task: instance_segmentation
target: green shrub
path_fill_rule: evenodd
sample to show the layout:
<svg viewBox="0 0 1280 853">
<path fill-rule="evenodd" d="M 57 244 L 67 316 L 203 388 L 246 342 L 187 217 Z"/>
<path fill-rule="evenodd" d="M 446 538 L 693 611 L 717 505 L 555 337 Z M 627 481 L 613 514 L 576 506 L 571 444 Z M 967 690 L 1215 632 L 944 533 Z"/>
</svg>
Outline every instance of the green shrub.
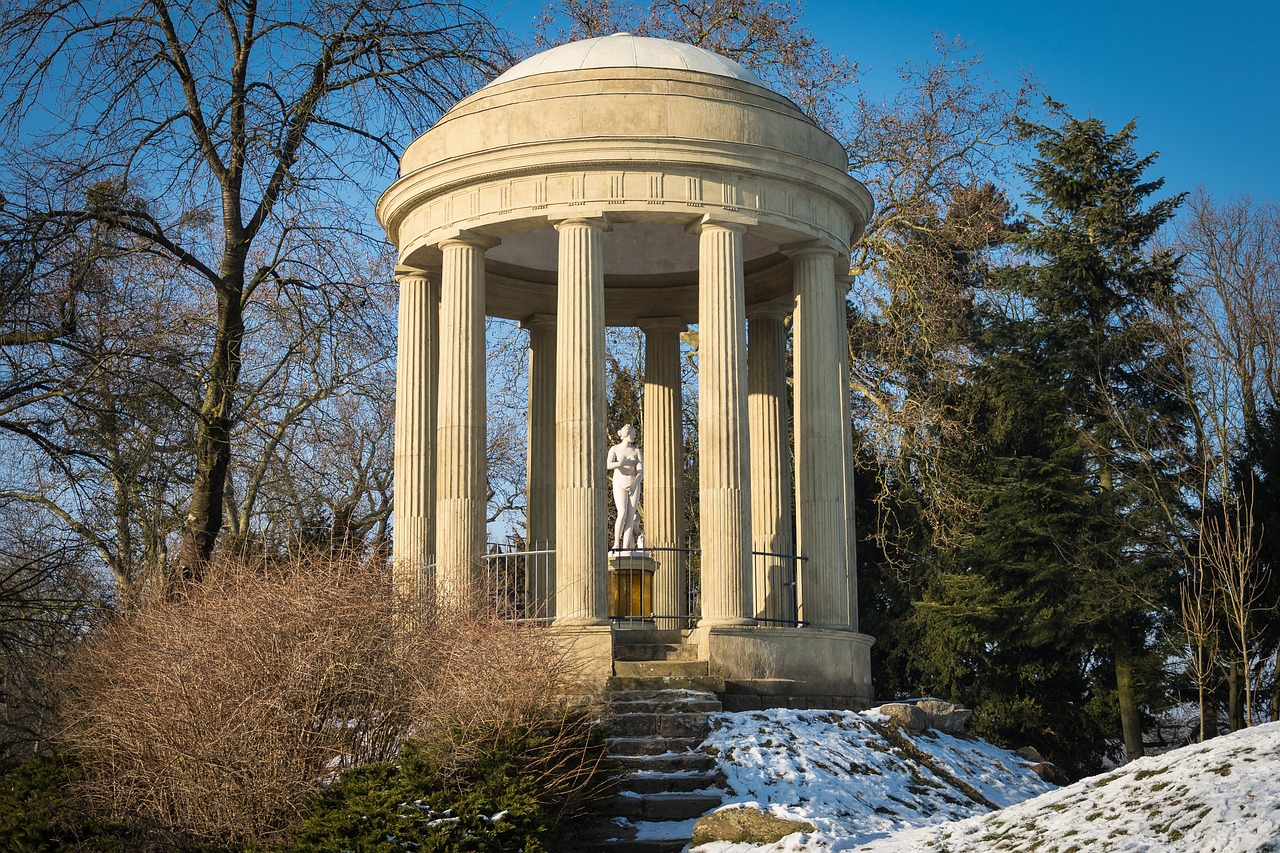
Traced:
<svg viewBox="0 0 1280 853">
<path fill-rule="evenodd" d="M 439 767 L 419 745 L 411 744 L 404 748 L 397 762 L 373 764 L 351 770 L 320 796 L 315 807 L 293 834 L 284 851 L 417 851 L 421 853 L 461 851 L 524 851 L 538 853 L 546 849 L 542 840 L 550 824 L 546 813 L 537 800 L 534 783 L 529 776 L 508 776 L 509 764 L 500 760 L 488 762 L 471 779 L 442 780 Z"/>
<path fill-rule="evenodd" d="M 79 762 L 68 756 L 43 755 L 30 760 L 0 776 L 0 849 L 7 851 L 46 851 L 74 848 L 93 850 L 128 849 L 127 836 L 122 827 L 92 821 L 74 792 L 76 783 L 82 779 L 83 771 Z"/>
</svg>

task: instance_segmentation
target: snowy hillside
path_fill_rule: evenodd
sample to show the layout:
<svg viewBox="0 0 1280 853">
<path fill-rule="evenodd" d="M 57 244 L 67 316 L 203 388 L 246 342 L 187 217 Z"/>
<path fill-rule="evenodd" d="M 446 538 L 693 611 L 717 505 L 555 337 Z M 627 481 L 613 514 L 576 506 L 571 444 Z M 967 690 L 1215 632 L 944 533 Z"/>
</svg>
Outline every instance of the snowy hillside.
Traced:
<svg viewBox="0 0 1280 853">
<path fill-rule="evenodd" d="M 1007 809 L 954 824 L 902 833 L 867 846 L 836 847 L 876 853 L 1035 851 L 1039 853 L 1103 853 L 1150 853 L 1176 851 L 1195 853 L 1280 853 L 1280 723 L 1271 723 L 1153 757 L 1138 760 L 1110 773 L 1093 777 Z"/>
<path fill-rule="evenodd" d="M 1031 771 L 1028 761 L 978 739 L 931 732 L 912 735 L 886 725 L 887 719 L 874 713 L 773 710 L 719 715 L 717 727 L 703 747 L 719 754 L 719 768 L 726 776 L 725 804 L 754 804 L 781 818 L 810 821 L 817 832 L 793 835 L 771 846 L 716 843 L 698 846 L 699 853 L 733 853 L 839 849 L 900 830 L 955 821 L 1025 800 L 1054 789 Z"/>
<path fill-rule="evenodd" d="M 697 853 L 798 853 L 802 851 L 858 851 L 862 853 L 969 853 L 1015 851 L 1064 853 L 1185 851 L 1189 853 L 1280 853 L 1280 723 L 1265 725 L 1133 763 L 1112 772 L 1059 789 L 1042 781 L 1022 758 L 979 740 L 930 732 L 913 736 L 884 725 L 884 718 L 875 713 L 772 710 L 722 715 L 705 748 L 718 752 L 727 783 L 726 806 L 756 805 L 779 817 L 810 822 L 817 831 L 793 834 L 772 845 L 757 846 L 719 842 L 696 847 Z"/>
</svg>

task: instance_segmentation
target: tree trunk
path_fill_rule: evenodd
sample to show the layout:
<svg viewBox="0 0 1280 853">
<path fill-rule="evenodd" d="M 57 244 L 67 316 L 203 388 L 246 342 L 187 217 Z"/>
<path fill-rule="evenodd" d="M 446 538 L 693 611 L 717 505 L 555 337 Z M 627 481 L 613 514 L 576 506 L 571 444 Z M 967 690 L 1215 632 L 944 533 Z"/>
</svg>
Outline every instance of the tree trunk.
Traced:
<svg viewBox="0 0 1280 853">
<path fill-rule="evenodd" d="M 1275 656 L 1275 660 L 1273 671 L 1272 690 L 1270 700 L 1270 721 L 1274 722 L 1280 719 L 1280 645 L 1278 645 Z"/>
<path fill-rule="evenodd" d="M 1206 686 L 1203 679 L 1197 679 L 1199 714 L 1199 742 L 1203 743 L 1208 739 L 1209 735 L 1209 718 L 1208 720 L 1209 709 L 1206 704 L 1207 699 L 1206 690 Z"/>
<path fill-rule="evenodd" d="M 1242 667 L 1239 661 L 1233 661 L 1229 666 L 1228 681 L 1229 690 L 1228 697 L 1228 714 L 1230 731 L 1235 732 L 1244 728 L 1244 711 L 1242 699 Z"/>
<path fill-rule="evenodd" d="M 203 402 L 197 424 L 196 449 L 196 466 L 191 505 L 186 521 L 186 528 L 174 571 L 174 580 L 182 582 L 202 580 L 223 522 L 223 503 L 231 452 L 234 398 L 242 363 L 241 348 L 244 330 L 241 300 L 243 282 L 241 274 L 230 287 L 225 284 L 218 290 L 218 321 Z"/>
<path fill-rule="evenodd" d="M 1114 650 L 1117 686 L 1117 695 L 1127 759 L 1131 761 L 1144 755 L 1143 737 L 1141 719 L 1136 693 L 1136 680 L 1131 641 L 1128 623 L 1118 626 L 1114 639 Z"/>
</svg>

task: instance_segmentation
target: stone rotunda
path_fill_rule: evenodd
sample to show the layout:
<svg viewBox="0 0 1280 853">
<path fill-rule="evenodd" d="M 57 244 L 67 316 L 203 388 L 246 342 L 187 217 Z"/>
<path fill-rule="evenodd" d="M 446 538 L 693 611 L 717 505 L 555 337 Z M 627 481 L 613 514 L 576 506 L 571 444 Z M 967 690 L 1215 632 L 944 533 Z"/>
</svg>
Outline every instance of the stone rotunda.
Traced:
<svg viewBox="0 0 1280 853">
<path fill-rule="evenodd" d="M 613 652 L 647 629 L 690 649 L 722 689 L 780 704 L 812 700 L 855 704 L 871 700 L 870 637 L 858 633 L 844 298 L 848 251 L 871 215 L 870 194 L 847 174 L 846 151 L 791 103 L 734 61 L 692 46 L 622 33 L 560 46 L 523 61 L 454 107 L 404 152 L 399 178 L 381 197 L 376 212 L 397 250 L 400 300 L 395 449 L 394 575 L 399 588 L 456 608 L 493 599 L 485 534 L 486 316 L 518 320 L 529 334 L 528 540 L 544 554 L 545 573 L 522 562 L 522 615 L 540 618 L 581 660 L 583 685 L 599 690 L 618 669 Z M 606 456 L 605 325 L 639 327 L 644 333 L 643 441 L 644 471 L 641 511 L 655 574 L 643 619 L 610 619 Z M 683 528 L 680 333 L 695 325 L 697 344 L 700 541 L 686 550 Z M 791 316 L 794 419 L 788 417 L 786 317 Z M 688 608 L 690 577 L 696 578 L 697 607 Z"/>
</svg>

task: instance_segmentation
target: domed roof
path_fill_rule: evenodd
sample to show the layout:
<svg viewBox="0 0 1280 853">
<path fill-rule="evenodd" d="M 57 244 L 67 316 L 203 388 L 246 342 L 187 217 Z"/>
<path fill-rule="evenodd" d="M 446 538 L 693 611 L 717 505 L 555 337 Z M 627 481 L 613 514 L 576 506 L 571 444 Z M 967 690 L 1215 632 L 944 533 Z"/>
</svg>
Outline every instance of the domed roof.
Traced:
<svg viewBox="0 0 1280 853">
<path fill-rule="evenodd" d="M 737 62 L 699 47 L 664 39 L 636 36 L 623 32 L 607 36 L 574 41 L 537 54 L 515 65 L 489 84 L 495 85 L 547 73 L 598 68 L 650 68 L 688 70 L 727 77 L 768 88 L 758 77 Z"/>
</svg>

